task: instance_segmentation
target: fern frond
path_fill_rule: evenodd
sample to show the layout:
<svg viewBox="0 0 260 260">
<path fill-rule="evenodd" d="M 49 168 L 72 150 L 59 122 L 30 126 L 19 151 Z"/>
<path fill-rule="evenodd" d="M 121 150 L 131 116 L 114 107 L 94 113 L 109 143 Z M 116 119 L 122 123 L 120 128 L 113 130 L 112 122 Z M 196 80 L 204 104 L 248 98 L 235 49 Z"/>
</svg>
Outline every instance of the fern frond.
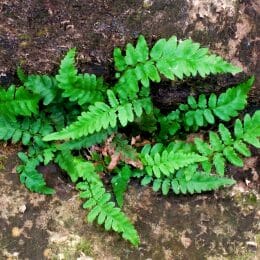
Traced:
<svg viewBox="0 0 260 260">
<path fill-rule="evenodd" d="M 54 100 L 57 95 L 58 88 L 57 87 L 57 83 L 54 77 L 52 77 L 45 75 L 31 75 L 27 77 L 25 82 L 24 83 L 24 84 L 28 90 L 32 91 L 34 94 L 38 95 L 43 99 L 43 103 L 44 105 L 48 105 Z"/>
<path fill-rule="evenodd" d="M 96 218 L 99 225 L 104 224 L 106 230 L 113 230 L 119 233 L 122 233 L 122 237 L 130 242 L 136 246 L 139 244 L 139 237 L 134 227 L 125 215 L 121 212 L 119 208 L 115 207 L 115 203 L 108 201 L 111 199 L 111 195 L 105 191 L 105 189 L 98 175 L 95 171 L 93 164 L 84 160 L 80 158 L 74 157 L 68 152 L 64 153 L 64 151 L 58 158 L 57 156 L 57 161 L 61 167 L 63 169 L 68 172 L 71 177 L 73 181 L 77 181 L 79 177 L 83 178 L 83 181 L 77 184 L 77 188 L 81 191 L 80 193 L 80 197 L 87 200 L 82 206 L 90 210 L 88 214 L 87 220 L 92 223 Z"/>
<path fill-rule="evenodd" d="M 175 176 L 166 177 L 162 176 L 162 178 L 155 178 L 147 175 L 143 178 L 142 183 L 144 186 L 152 183 L 152 187 L 155 192 L 161 191 L 163 195 L 167 195 L 171 190 L 176 194 L 191 194 L 198 193 L 215 190 L 221 187 L 233 185 L 235 182 L 234 180 L 213 175 L 210 175 L 206 173 L 198 171 L 198 165 L 192 165 L 192 164 L 187 167 L 181 168 L 183 169 L 178 170 Z"/>
<path fill-rule="evenodd" d="M 150 52 L 145 39 L 141 34 L 138 39 L 136 47 L 131 44 L 127 44 L 125 57 L 120 48 L 115 48 L 114 53 L 115 67 L 118 72 L 122 74 L 116 87 L 117 92 L 122 96 L 127 96 L 131 99 L 136 98 L 139 90 L 138 81 L 146 88 L 149 88 L 150 80 L 156 82 L 160 82 L 162 75 L 172 80 L 176 77 L 182 80 L 184 76 L 195 76 L 198 74 L 203 77 L 210 74 L 225 73 L 236 73 L 241 71 L 241 69 L 230 64 L 218 56 L 209 54 L 208 49 L 206 48 L 200 48 L 200 44 L 192 42 L 190 39 L 179 42 L 175 36 L 171 37 L 169 40 L 161 39 L 155 43 Z"/>
<path fill-rule="evenodd" d="M 39 135 L 45 135 L 50 133 L 54 130 L 53 129 L 44 118 L 39 118 L 36 120 L 33 118 L 26 117 L 23 119 L 19 120 L 5 116 L 0 115 L 0 140 L 2 140 L 6 141 L 11 139 L 12 143 L 16 143 L 20 141 L 21 141 L 23 145 L 29 145 L 29 144 L 33 139 L 36 134 Z"/>
<path fill-rule="evenodd" d="M 118 169 L 118 174 L 112 178 L 111 182 L 112 184 L 114 195 L 115 193 L 116 200 L 120 208 L 123 206 L 124 196 L 124 194 L 127 189 L 128 184 L 131 177 L 131 170 L 129 166 L 125 166 L 121 169 Z"/>
<path fill-rule="evenodd" d="M 224 175 L 226 160 L 230 162 L 230 163 L 239 167 L 243 167 L 243 161 L 238 154 L 240 154 L 246 157 L 251 156 L 251 152 L 245 143 L 248 143 L 258 148 L 260 147 L 259 136 L 260 138 L 260 111 L 256 111 L 252 117 L 247 114 L 244 118 L 244 123 L 242 123 L 240 119 L 236 119 L 234 127 L 234 134 L 231 133 L 229 129 L 224 126 L 223 124 L 219 124 L 218 133 L 210 131 L 209 136 L 209 143 L 205 142 L 198 138 L 194 140 L 197 151 L 208 158 L 209 163 L 214 165 L 217 173 L 222 176 Z"/>
<path fill-rule="evenodd" d="M 221 188 L 219 187 L 230 186 L 236 183 L 233 179 L 232 179 L 205 174 L 200 173 L 196 173 L 190 178 L 192 179 L 187 180 L 184 178 L 177 178 L 171 181 L 171 185 L 172 191 L 176 194 L 186 194 L 191 193 L 189 194 L 199 193 L 207 191 L 211 191 Z"/>
<path fill-rule="evenodd" d="M 95 132 L 99 132 L 101 129 L 114 128 L 117 124 L 117 119 L 123 127 L 129 122 L 133 122 L 134 118 L 134 113 L 138 118 L 142 114 L 144 109 L 147 113 L 151 112 L 152 106 L 150 98 L 136 100 L 133 104 L 129 102 L 114 104 L 117 106 L 110 106 L 102 102 L 96 102 L 95 105 L 89 105 L 89 112 L 83 112 L 78 118 L 78 120 L 59 132 L 51 134 L 43 138 L 46 141 L 68 139 L 70 138 L 73 139 L 79 138 L 83 136 L 87 136 Z"/>
<path fill-rule="evenodd" d="M 247 103 L 247 95 L 254 82 L 254 76 L 244 82 L 232 88 L 227 89 L 227 91 L 223 93 L 218 97 L 214 94 L 211 94 L 208 100 L 204 94 L 200 95 L 197 100 L 192 96 L 188 96 L 187 104 L 181 104 L 178 109 L 170 113 L 166 117 L 162 117 L 159 121 L 161 126 L 161 136 L 167 134 L 174 135 L 179 129 L 182 124 L 187 131 L 191 128 L 196 131 L 201 127 L 206 126 L 209 124 L 214 124 L 216 117 L 223 121 L 229 121 L 232 117 L 236 117 L 238 114 L 238 112 L 244 109 Z"/>
<path fill-rule="evenodd" d="M 38 114 L 38 107 L 39 97 L 36 95 L 32 94 L 23 87 L 21 87 L 17 88 L 13 85 L 6 90 L 2 88 L 0 88 L 0 114 L 2 115 L 6 115 L 10 117 L 13 117 L 21 115 L 22 116 L 30 116 L 33 114 Z"/>
<path fill-rule="evenodd" d="M 162 74 L 167 78 L 173 79 L 176 77 L 182 80 L 184 76 L 195 76 L 198 74 L 203 77 L 210 74 L 225 73 L 237 73 L 242 70 L 225 61 L 220 57 L 209 53 L 207 48 L 200 48 L 200 43 L 195 43 L 189 39 L 182 41 L 177 41 L 177 37 L 173 36 L 169 40 L 161 39 L 155 43 L 150 53 L 151 58 L 156 62 L 156 66 L 161 74 Z"/>
<path fill-rule="evenodd" d="M 46 183 L 41 173 L 38 172 L 36 168 L 40 163 L 40 160 L 37 158 L 30 158 L 24 153 L 19 152 L 21 153 L 18 153 L 18 156 L 21 160 L 23 164 L 20 165 L 16 168 L 18 173 L 20 173 L 20 180 L 30 191 L 44 194 L 49 195 L 53 194 L 55 191 L 51 188 L 47 187 Z"/>
<path fill-rule="evenodd" d="M 94 74 L 89 74 L 87 73 L 83 74 L 79 74 L 75 66 L 75 61 L 76 49 L 74 48 L 68 51 L 64 58 L 61 62 L 60 66 L 59 73 L 56 77 L 58 83 L 58 87 L 63 90 L 62 96 L 69 98 L 70 101 L 76 101 L 80 105 L 87 104 L 85 103 L 91 104 L 98 101 L 103 101 L 103 95 L 106 89 L 106 87 L 101 77 L 97 78 Z"/>
<path fill-rule="evenodd" d="M 177 170 L 181 168 L 197 162 L 207 161 L 207 157 L 198 154 L 193 152 L 187 152 L 184 150 L 175 151 L 175 145 L 169 145 L 167 150 L 163 145 L 158 143 L 153 146 L 149 145 L 145 145 L 141 151 L 140 158 L 143 164 L 148 175 L 153 176 L 159 178 L 162 176 L 169 176 Z"/>
<path fill-rule="evenodd" d="M 73 140 L 68 141 L 61 144 L 57 144 L 57 148 L 60 150 L 79 150 L 83 148 L 87 148 L 92 146 L 93 145 L 100 144 L 107 139 L 109 135 L 110 135 L 117 130 L 111 128 L 104 130 L 99 131 L 101 132 L 91 134 L 91 135 L 83 137 L 79 139 Z"/>
</svg>

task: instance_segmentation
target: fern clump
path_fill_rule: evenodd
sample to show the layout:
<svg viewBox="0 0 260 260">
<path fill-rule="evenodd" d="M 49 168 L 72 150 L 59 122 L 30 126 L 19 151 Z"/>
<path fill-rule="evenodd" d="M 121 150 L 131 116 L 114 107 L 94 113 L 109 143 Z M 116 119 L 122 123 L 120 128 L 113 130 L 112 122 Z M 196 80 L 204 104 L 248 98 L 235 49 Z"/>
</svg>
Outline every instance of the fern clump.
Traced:
<svg viewBox="0 0 260 260">
<path fill-rule="evenodd" d="M 18 154 L 22 164 L 17 167 L 21 182 L 31 191 L 49 195 L 55 192 L 53 188 L 47 186 L 43 176 L 38 170 L 38 166 L 54 162 L 69 175 L 84 202 L 83 207 L 88 211 L 87 220 L 104 226 L 105 230 L 112 230 L 121 234 L 123 238 L 136 246 L 140 243 L 139 236 L 132 223 L 122 211 L 125 192 L 132 178 L 140 178 L 142 186 L 151 184 L 154 191 L 166 195 L 170 192 L 177 194 L 191 194 L 214 190 L 234 184 L 234 180 L 224 176 L 226 163 L 230 163 L 239 167 L 243 166 L 242 156 L 247 157 L 251 155 L 248 144 L 259 148 L 260 122 L 260 114 L 258 110 L 252 115 L 245 115 L 243 120 L 237 119 L 232 127 L 226 127 L 225 123 L 238 116 L 247 104 L 247 96 L 254 81 L 253 77 L 228 89 L 218 96 L 213 93 L 208 96 L 202 93 L 199 97 L 188 96 L 186 104 L 180 104 L 176 110 L 164 115 L 153 104 L 150 94 L 150 82 L 158 83 L 162 80 L 181 80 L 187 77 L 204 76 L 220 73 L 238 73 L 240 69 L 189 39 L 181 41 L 174 36 L 169 39 L 160 39 L 150 49 L 144 37 L 140 35 L 135 46 L 129 43 L 124 51 L 115 47 L 114 54 L 116 84 L 105 83 L 102 77 L 86 73 L 79 73 L 76 67 L 76 49 L 70 49 L 62 60 L 57 76 L 41 75 L 26 75 L 19 67 L 17 73 L 22 85 L 18 87 L 13 85 L 6 89 L 0 87 L 0 139 L 14 143 L 20 142 L 29 149 Z M 186 141 L 187 134 L 192 131 L 206 130 L 207 125 L 212 125 L 208 137 L 196 138 L 191 142 Z M 100 174 L 112 175 L 111 186 L 114 196 L 107 192 Z M 219 126 L 214 131 L 214 124 Z M 151 137 L 148 141 L 147 132 Z"/>
</svg>

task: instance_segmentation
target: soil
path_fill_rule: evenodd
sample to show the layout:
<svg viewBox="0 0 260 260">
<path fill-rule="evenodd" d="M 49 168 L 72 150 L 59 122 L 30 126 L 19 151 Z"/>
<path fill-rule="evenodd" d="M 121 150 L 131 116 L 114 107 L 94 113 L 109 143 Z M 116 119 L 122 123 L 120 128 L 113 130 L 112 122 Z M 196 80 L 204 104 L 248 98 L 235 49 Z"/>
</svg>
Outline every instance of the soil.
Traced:
<svg viewBox="0 0 260 260">
<path fill-rule="evenodd" d="M 257 153 L 247 160 L 244 169 L 229 167 L 229 174 L 236 176 L 238 183 L 230 190 L 225 190 L 194 196 L 170 196 L 166 198 L 135 182 L 131 183 L 126 199 L 124 210 L 134 223 L 141 237 L 142 242 L 139 248 L 133 248 L 116 234 L 104 232 L 100 227 L 85 223 L 85 212 L 81 208 L 81 202 L 73 186 L 55 165 L 42 169 L 50 185 L 56 189 L 57 193 L 51 197 L 30 193 L 20 183 L 14 169 L 18 163 L 16 152 L 21 148 L 16 146 L 0 144 L 0 195 L 0 259 L 173 259 L 256 259 L 260 257 L 259 209 L 259 183 Z M 150 44 L 160 38 L 175 35 L 183 39 L 189 37 L 242 68 L 245 73 L 234 77 L 230 75 L 211 77 L 203 81 L 203 89 L 193 87 L 202 80 L 198 78 L 183 84 L 166 82 L 158 86 L 153 86 L 153 98 L 157 106 L 168 109 L 183 101 L 192 90 L 196 94 L 214 89 L 217 91 L 237 83 L 250 75 L 255 75 L 256 81 L 249 98 L 249 112 L 259 108 L 260 95 L 259 36 L 260 3 L 256 0 L 204 0 L 130 0 L 126 1 L 118 0 L 77 0 L 73 1 L 65 0 L 0 0 L 0 85 L 6 86 L 17 82 L 16 69 L 19 64 L 29 73 L 55 73 L 62 55 L 71 47 L 78 47 L 78 66 L 81 71 L 104 75 L 107 81 L 113 81 L 112 49 L 116 46 L 124 46 L 128 42 L 134 42 L 140 34 L 144 34 Z"/>
</svg>

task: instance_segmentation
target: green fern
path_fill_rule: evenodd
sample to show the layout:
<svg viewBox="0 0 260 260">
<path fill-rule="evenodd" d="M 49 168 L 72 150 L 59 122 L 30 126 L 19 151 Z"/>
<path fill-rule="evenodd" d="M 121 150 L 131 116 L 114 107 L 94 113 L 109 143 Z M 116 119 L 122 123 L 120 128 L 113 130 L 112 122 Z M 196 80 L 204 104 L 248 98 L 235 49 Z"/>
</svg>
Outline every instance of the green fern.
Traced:
<svg viewBox="0 0 260 260">
<path fill-rule="evenodd" d="M 149 176 L 154 176 L 158 178 L 162 176 L 169 176 L 177 170 L 184 167 L 197 162 L 201 162 L 207 160 L 207 157 L 198 154 L 193 152 L 187 152 L 183 149 L 176 150 L 177 146 L 172 143 L 166 149 L 162 144 L 158 143 L 153 146 L 149 145 L 145 145 L 141 151 L 140 158 L 145 168 L 145 170 Z"/>
<path fill-rule="evenodd" d="M 83 204 L 83 208 L 89 209 L 90 211 L 88 214 L 87 220 L 92 223 L 96 218 L 99 225 L 104 224 L 106 230 L 113 230 L 119 233 L 122 233 L 123 238 L 130 241 L 133 245 L 137 246 L 139 243 L 139 238 L 137 233 L 130 221 L 127 218 L 115 205 L 113 202 L 109 202 L 111 198 L 111 195 L 105 191 L 105 189 L 98 175 L 95 171 L 93 164 L 84 160 L 80 158 L 74 157 L 68 152 L 64 152 L 57 157 L 56 161 L 60 166 L 63 170 L 67 171 L 71 178 L 74 183 L 80 178 L 84 179 L 75 186 L 80 190 L 80 197 L 88 200 Z"/>
<path fill-rule="evenodd" d="M 33 114 L 38 114 L 38 108 L 39 96 L 35 95 L 34 95 L 22 87 L 17 88 L 13 85 L 6 90 L 0 88 L 0 115 L 3 115 L 11 117 L 20 116 L 18 115 L 25 116 L 30 116 Z"/>
<path fill-rule="evenodd" d="M 135 228 L 121 210 L 125 193 L 131 177 L 142 178 L 141 185 L 152 183 L 153 191 L 161 191 L 165 196 L 171 191 L 176 194 L 191 194 L 214 190 L 224 186 L 232 185 L 235 181 L 223 177 L 226 163 L 230 162 L 235 165 L 242 166 L 243 162 L 239 155 L 250 156 L 249 144 L 260 147 L 259 137 L 260 111 L 256 112 L 252 117 L 246 115 L 243 122 L 237 119 L 234 125 L 234 135 L 221 123 L 218 133 L 210 132 L 208 142 L 198 138 L 193 141 L 178 141 L 193 139 L 180 129 L 197 130 L 201 127 L 214 124 L 216 119 L 226 122 L 237 116 L 240 111 L 245 108 L 247 95 L 253 83 L 253 78 L 228 90 L 217 97 L 214 93 L 207 97 L 202 94 L 197 99 L 189 96 L 187 104 L 183 104 L 166 116 L 153 106 L 150 91 L 150 82 L 158 83 L 163 79 L 177 80 L 192 76 L 202 76 L 220 73 L 236 73 L 241 70 L 215 55 L 210 54 L 207 48 L 201 48 L 199 44 L 189 40 L 179 41 L 173 36 L 168 40 L 164 39 L 158 40 L 150 49 L 144 37 L 140 35 L 136 45 L 127 44 L 125 52 L 115 47 L 114 54 L 117 82 L 109 88 L 102 78 L 88 73 L 80 74 L 76 67 L 76 49 L 70 49 L 61 62 L 58 74 L 54 76 L 40 75 L 26 75 L 21 68 L 16 69 L 23 86 L 17 88 L 13 86 L 7 89 L 0 88 L 0 139 L 14 143 L 20 142 L 28 148 L 26 152 L 18 154 L 22 164 L 17 167 L 21 182 L 31 191 L 47 194 L 55 193 L 53 189 L 47 186 L 44 176 L 38 171 L 38 166 L 56 162 L 70 177 L 79 191 L 80 197 L 86 200 L 83 207 L 89 210 L 87 218 L 91 223 L 95 220 L 107 230 L 113 230 L 121 234 L 123 238 L 137 246 L 140 241 Z M 107 193 L 98 172 L 113 175 L 111 182 L 117 204 L 111 201 L 111 195 Z M 129 135 L 133 137 L 134 145 L 126 139 Z M 217 175 L 212 175 L 213 166 Z M 73 155 L 83 154 L 85 158 Z M 147 132 L 137 137 L 140 132 Z M 147 141 L 149 132 L 151 138 Z"/>
<path fill-rule="evenodd" d="M 227 89 L 227 91 L 221 94 L 218 98 L 214 93 L 210 95 L 208 100 L 204 94 L 202 94 L 198 97 L 198 101 L 192 96 L 188 96 L 187 104 L 181 104 L 177 110 L 173 111 L 166 116 L 161 116 L 157 119 L 160 123 L 160 132 L 159 136 L 162 138 L 167 138 L 168 135 L 172 136 L 176 134 L 181 128 L 181 126 L 188 130 L 193 129 L 191 130 L 197 131 L 201 127 L 206 126 L 209 124 L 214 124 L 216 117 L 223 121 L 229 121 L 233 117 L 238 116 L 238 112 L 244 109 L 247 103 L 247 95 L 254 82 L 254 77 L 252 77 L 244 82 L 232 88 Z"/>
<path fill-rule="evenodd" d="M 131 171 L 130 167 L 126 166 L 125 165 L 122 169 L 118 170 L 118 174 L 112 178 L 111 182 L 112 184 L 114 195 L 115 193 L 116 200 L 120 208 L 123 206 L 124 196 L 124 194 L 127 189 L 129 181 L 131 177 Z"/>
<path fill-rule="evenodd" d="M 76 139 L 99 131 L 102 129 L 107 129 L 110 127 L 114 128 L 117 124 L 117 119 L 123 127 L 127 125 L 128 122 L 133 122 L 135 116 L 140 117 L 144 109 L 148 113 L 150 113 L 152 108 L 151 102 L 149 98 L 140 99 L 132 103 L 128 102 L 123 103 L 119 103 L 112 91 L 108 91 L 108 97 L 111 105 L 110 106 L 105 103 L 101 102 L 97 102 L 93 105 L 89 106 L 89 112 L 84 112 L 79 116 L 77 121 L 66 128 L 59 132 L 55 133 L 45 136 L 44 140 L 47 141 L 67 139 Z"/>
<path fill-rule="evenodd" d="M 155 178 L 146 175 L 142 180 L 141 184 L 144 186 L 152 183 L 152 187 L 155 192 L 161 191 L 163 195 L 167 195 L 171 191 L 176 194 L 191 194 L 198 193 L 215 190 L 221 188 L 219 187 L 234 185 L 235 181 L 231 179 L 208 174 L 203 172 L 198 171 L 198 164 L 192 164 L 187 167 L 185 167 L 177 171 L 176 175 L 168 177 L 159 178 Z"/>
<path fill-rule="evenodd" d="M 205 142 L 198 138 L 195 139 L 195 145 L 198 152 L 204 156 L 208 157 L 208 163 L 205 165 L 201 165 L 209 169 L 214 165 L 217 173 L 222 176 L 224 175 L 225 169 L 226 160 L 232 164 L 239 167 L 243 167 L 243 160 L 239 157 L 238 153 L 246 157 L 252 156 L 249 149 L 246 144 L 247 143 L 260 149 L 260 144 L 259 140 L 260 134 L 260 111 L 256 111 L 252 117 L 247 114 L 244 118 L 244 124 L 238 118 L 235 122 L 234 129 L 234 137 L 231 133 L 223 124 L 220 124 L 218 130 L 219 134 L 214 132 L 210 131 L 209 136 L 209 143 Z"/>
<path fill-rule="evenodd" d="M 144 36 L 140 35 L 135 48 L 132 44 L 127 44 L 125 56 L 123 56 L 121 49 L 116 47 L 114 50 L 115 69 L 123 75 L 117 74 L 119 81 L 116 86 L 116 89 L 120 95 L 127 93 L 128 96 L 132 99 L 136 98 L 139 91 L 138 81 L 146 88 L 149 87 L 150 80 L 158 83 L 161 79 L 161 75 L 172 80 L 176 77 L 182 80 L 184 76 L 195 76 L 198 74 L 203 77 L 210 74 L 222 73 L 226 72 L 233 73 L 241 72 L 241 69 L 236 67 L 225 61 L 219 56 L 209 54 L 208 48 L 200 48 L 200 44 L 192 42 L 190 39 L 179 42 L 175 36 L 171 37 L 169 40 L 161 39 L 155 43 L 150 51 Z"/>
<path fill-rule="evenodd" d="M 58 93 L 57 83 L 54 77 L 52 77 L 45 75 L 31 75 L 26 78 L 24 84 L 28 90 L 32 91 L 34 94 L 38 95 L 43 99 L 43 103 L 44 105 L 48 105 L 54 100 Z"/>
<path fill-rule="evenodd" d="M 46 119 L 43 118 L 33 119 L 26 117 L 23 119 L 19 120 L 4 116 L 0 116 L 0 140 L 2 140 L 6 141 L 11 139 L 12 143 L 16 143 L 20 141 L 21 141 L 23 145 L 28 145 L 32 142 L 36 134 L 39 135 L 43 136 L 52 132 L 53 130 L 52 126 L 47 123 Z"/>
<path fill-rule="evenodd" d="M 48 195 L 54 194 L 55 191 L 51 188 L 47 187 L 46 183 L 41 173 L 38 172 L 36 168 L 38 167 L 41 162 L 41 158 L 39 157 L 32 158 L 28 157 L 25 153 L 20 152 L 18 155 L 23 164 L 20 165 L 16 168 L 18 173 L 20 174 L 20 181 L 31 191 L 40 193 Z"/>
<path fill-rule="evenodd" d="M 92 103 L 99 101 L 103 101 L 103 95 L 106 88 L 102 78 L 98 78 L 93 74 L 87 74 L 89 73 L 82 74 L 78 74 L 77 70 L 75 66 L 75 62 L 76 48 L 70 49 L 62 61 L 60 66 L 59 73 L 56 77 L 58 83 L 58 87 L 63 90 L 62 97 L 68 97 L 70 101 L 76 101 L 80 105 Z"/>
</svg>

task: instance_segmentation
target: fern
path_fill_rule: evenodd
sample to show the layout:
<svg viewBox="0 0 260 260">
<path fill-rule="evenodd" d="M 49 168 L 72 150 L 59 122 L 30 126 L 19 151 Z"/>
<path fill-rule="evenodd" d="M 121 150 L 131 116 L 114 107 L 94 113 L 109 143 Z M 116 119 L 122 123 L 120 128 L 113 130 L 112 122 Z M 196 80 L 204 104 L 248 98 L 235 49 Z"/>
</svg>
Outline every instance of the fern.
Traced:
<svg viewBox="0 0 260 260">
<path fill-rule="evenodd" d="M 47 122 L 44 118 L 32 119 L 28 118 L 30 117 L 25 117 L 25 118 L 21 120 L 17 120 L 9 117 L 4 116 L 0 116 L 0 140 L 2 140 L 6 141 L 11 139 L 12 143 L 16 143 L 20 141 L 25 145 L 29 145 L 33 140 L 36 134 L 43 136 L 52 132 L 53 129 Z"/>
<path fill-rule="evenodd" d="M 149 87 L 150 80 L 158 83 L 161 79 L 161 75 L 172 80 L 176 77 L 182 80 L 184 76 L 195 76 L 198 74 L 203 77 L 212 73 L 214 74 L 227 72 L 232 73 L 240 72 L 242 70 L 225 61 L 219 56 L 209 54 L 208 48 L 200 48 L 200 44 L 192 42 L 190 39 L 179 42 L 175 36 L 171 37 L 169 40 L 161 39 L 155 43 L 150 51 L 144 36 L 140 35 L 135 48 L 132 44 L 127 44 L 125 56 L 124 57 L 120 48 L 115 48 L 114 53 L 115 69 L 123 75 L 117 74 L 119 81 L 115 88 L 121 96 L 126 94 L 132 99 L 136 98 L 139 91 L 139 87 L 138 82 L 140 81 L 145 88 Z"/>
<path fill-rule="evenodd" d="M 47 187 L 46 183 L 41 173 L 38 172 L 36 168 L 41 162 L 41 158 L 37 157 L 35 158 L 31 158 L 29 157 L 24 153 L 19 152 L 18 155 L 21 160 L 23 164 L 19 165 L 17 168 L 17 172 L 20 173 L 20 179 L 21 183 L 25 184 L 26 187 L 31 191 L 40 193 L 48 195 L 50 195 L 54 193 L 54 189 Z"/>
<path fill-rule="evenodd" d="M 80 105 L 88 103 L 93 103 L 99 101 L 103 101 L 103 94 L 106 89 L 105 85 L 102 78 L 98 78 L 93 74 L 78 74 L 77 70 L 75 66 L 75 61 L 76 49 L 74 48 L 69 51 L 61 62 L 59 73 L 56 77 L 58 83 L 58 87 L 63 90 L 62 97 L 68 97 L 70 101 L 76 101 Z"/>
<path fill-rule="evenodd" d="M 30 116 L 33 114 L 38 114 L 38 106 L 39 98 L 36 94 L 35 96 L 22 87 L 20 87 L 16 89 L 14 85 L 12 85 L 6 90 L 0 88 L 0 115 L 3 115 L 11 117 L 20 116 L 18 115 L 25 116 Z"/>
<path fill-rule="evenodd" d="M 38 95 L 43 99 L 43 103 L 44 105 L 48 105 L 54 100 L 58 93 L 57 83 L 54 77 L 52 77 L 45 75 L 29 75 L 25 80 L 24 84 L 28 90 L 32 91 L 34 94 Z"/>
<path fill-rule="evenodd" d="M 153 191 L 161 191 L 165 196 L 171 191 L 176 194 L 191 194 L 214 190 L 224 186 L 232 185 L 235 181 L 223 177 L 227 161 L 238 166 L 244 165 L 241 156 L 250 156 L 249 144 L 259 148 L 260 122 L 260 112 L 258 111 L 252 116 L 246 115 L 243 121 L 236 119 L 233 133 L 221 123 L 217 133 L 210 130 L 208 142 L 198 138 L 188 142 L 179 140 L 191 140 L 182 129 L 188 131 L 215 124 L 216 119 L 226 122 L 237 116 L 240 111 L 245 108 L 247 95 L 254 81 L 253 77 L 245 82 L 227 90 L 218 96 L 211 94 L 208 98 L 202 93 L 198 98 L 188 97 L 187 104 L 183 104 L 166 116 L 153 106 L 150 91 L 150 82 L 158 83 L 163 79 L 177 80 L 192 76 L 202 76 L 226 72 L 235 74 L 241 70 L 215 55 L 210 54 L 207 48 L 202 48 L 191 40 L 178 41 L 176 37 L 158 40 L 150 49 L 144 37 L 140 35 L 136 45 L 128 44 L 124 52 L 115 47 L 114 54 L 117 81 L 110 88 L 101 78 L 89 73 L 80 74 L 76 67 L 76 49 L 70 49 L 61 62 L 58 74 L 54 76 L 40 75 L 26 75 L 20 67 L 16 70 L 22 85 L 21 87 L 12 86 L 7 89 L 0 88 L 0 139 L 14 143 L 20 142 L 28 148 L 26 152 L 18 154 L 22 164 L 17 167 L 21 182 L 31 191 L 52 195 L 55 191 L 47 185 L 43 175 L 38 170 L 38 166 L 55 162 L 68 174 L 78 190 L 81 198 L 85 200 L 83 207 L 89 210 L 87 219 L 90 223 L 95 220 L 107 230 L 113 230 L 121 234 L 123 238 L 137 246 L 140 242 L 137 232 L 132 224 L 120 209 L 123 205 L 124 196 L 131 178 L 142 178 L 141 185 L 152 183 Z M 115 175 L 110 178 L 116 202 L 111 201 L 111 195 L 107 193 L 98 172 Z M 140 131 L 146 133 L 133 139 L 130 146 L 127 136 L 138 136 Z M 84 154 L 85 158 L 73 155 Z"/>
<path fill-rule="evenodd" d="M 247 103 L 247 94 L 252 86 L 254 81 L 254 77 L 252 77 L 244 82 L 234 87 L 229 89 L 218 97 L 214 93 L 207 99 L 205 95 L 201 94 L 197 101 L 193 96 L 189 96 L 186 104 L 181 104 L 177 110 L 173 111 L 166 116 L 160 115 L 158 119 L 160 123 L 160 132 L 159 136 L 162 138 L 175 135 L 181 128 L 182 125 L 187 131 L 191 129 L 197 131 L 201 127 L 206 126 L 209 124 L 214 124 L 216 117 L 223 121 L 229 121 L 232 117 L 236 117 L 238 114 L 238 112 L 244 109 Z"/>
<path fill-rule="evenodd" d="M 112 184 L 114 195 L 115 193 L 116 200 L 120 208 L 123 206 L 124 196 L 124 194 L 127 189 L 129 181 L 131 177 L 131 171 L 130 167 L 126 166 L 125 165 L 122 169 L 118 170 L 118 174 L 112 178 L 111 182 Z"/>
<path fill-rule="evenodd" d="M 198 164 L 192 164 L 187 167 L 185 167 L 177 171 L 176 175 L 168 177 L 163 176 L 162 178 L 154 178 L 150 176 L 146 175 L 142 180 L 141 184 L 144 186 L 152 183 L 152 187 L 155 192 L 161 191 L 163 195 L 167 195 L 171 191 L 176 194 L 191 194 L 198 193 L 215 190 L 221 187 L 233 185 L 235 181 L 231 179 L 207 174 L 208 173 L 198 171 Z"/>
<path fill-rule="evenodd" d="M 74 183 L 81 177 L 83 181 L 78 183 L 77 187 L 80 191 L 80 197 L 87 200 L 83 205 L 83 207 L 89 209 L 90 211 L 87 218 L 90 223 L 97 219 L 98 224 L 104 224 L 106 230 L 112 229 L 117 232 L 122 234 L 123 238 L 128 240 L 135 246 L 139 244 L 139 238 L 137 233 L 130 221 L 127 218 L 115 205 L 113 202 L 109 202 L 111 195 L 105 191 L 103 184 L 98 176 L 92 163 L 84 161 L 80 158 L 74 157 L 68 152 L 60 154 L 55 161 L 60 165 L 63 170 L 67 171 L 71 178 Z"/>
<path fill-rule="evenodd" d="M 127 125 L 128 122 L 133 122 L 135 114 L 138 118 L 142 114 L 144 109 L 148 113 L 150 113 L 152 108 L 151 102 L 149 98 L 141 99 L 136 101 L 132 103 L 128 102 L 123 103 L 119 103 L 112 91 L 108 91 L 108 96 L 111 104 L 110 106 L 105 103 L 101 102 L 97 102 L 93 105 L 89 106 L 89 112 L 84 112 L 79 116 L 77 121 L 66 128 L 59 132 L 55 133 L 45 136 L 44 140 L 46 141 L 66 139 L 74 139 L 79 138 L 83 136 L 87 136 L 102 129 L 107 129 L 110 127 L 114 128 L 117 124 L 117 119 L 123 127 Z M 114 97 L 113 101 L 111 97 Z"/>
<path fill-rule="evenodd" d="M 198 138 L 195 139 L 195 145 L 198 152 L 204 156 L 208 157 L 208 164 L 201 166 L 207 167 L 209 163 L 209 170 L 214 164 L 217 174 L 224 176 L 226 160 L 232 164 L 239 167 L 243 167 L 243 162 L 238 153 L 246 157 L 252 156 L 249 149 L 246 144 L 247 143 L 260 149 L 260 144 L 259 140 L 260 134 L 260 111 L 256 111 L 252 117 L 247 114 L 244 118 L 244 123 L 242 123 L 240 119 L 236 119 L 234 127 L 234 135 L 232 136 L 231 132 L 222 124 L 220 124 L 218 130 L 219 134 L 215 132 L 210 131 L 209 136 L 209 143 L 205 142 Z"/>
<path fill-rule="evenodd" d="M 201 162 L 207 160 L 207 157 L 197 154 L 193 152 L 187 152 L 183 149 L 177 150 L 176 152 L 176 145 L 170 144 L 166 149 L 162 144 L 158 143 L 153 146 L 149 145 L 145 145 L 142 150 L 140 156 L 142 162 L 145 168 L 145 170 L 149 176 L 154 176 L 158 178 L 162 176 L 169 176 L 177 170 L 181 168 L 197 162 Z"/>
</svg>

